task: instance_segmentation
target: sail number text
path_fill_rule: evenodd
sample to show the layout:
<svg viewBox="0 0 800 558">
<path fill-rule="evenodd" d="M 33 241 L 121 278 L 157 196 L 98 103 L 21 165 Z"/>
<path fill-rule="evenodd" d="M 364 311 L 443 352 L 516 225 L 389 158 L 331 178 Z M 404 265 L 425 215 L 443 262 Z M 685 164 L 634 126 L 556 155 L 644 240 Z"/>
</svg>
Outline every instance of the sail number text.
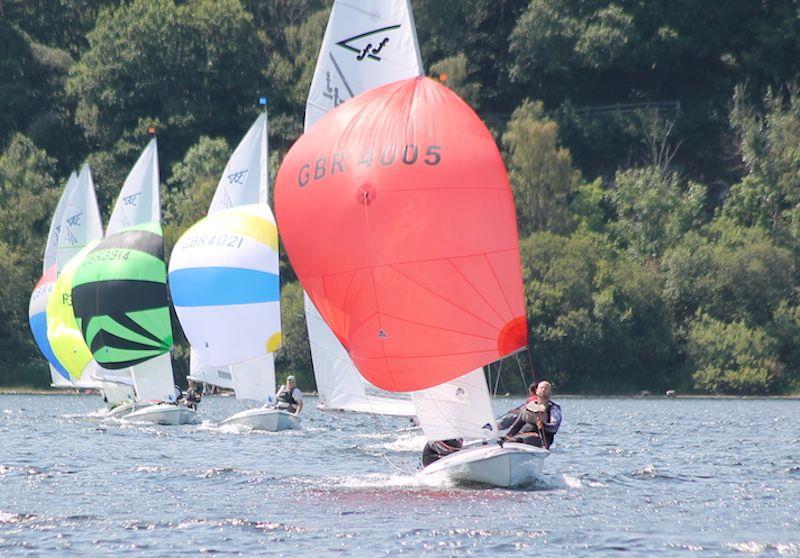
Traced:
<svg viewBox="0 0 800 558">
<path fill-rule="evenodd" d="M 330 176 L 345 173 L 349 163 L 369 168 L 373 166 L 411 165 L 420 164 L 430 166 L 439 165 L 442 159 L 442 146 L 438 145 L 418 146 L 414 144 L 407 144 L 401 147 L 391 144 L 378 148 L 370 148 L 357 159 L 348 158 L 346 152 L 335 152 L 329 157 L 321 157 L 312 162 L 305 163 L 300 168 L 298 175 L 298 186 L 302 188 L 312 181 L 318 181 Z"/>
<path fill-rule="evenodd" d="M 181 243 L 180 248 L 187 249 L 198 247 L 210 247 L 214 246 L 232 248 L 241 248 L 243 243 L 244 237 L 240 235 L 230 234 L 198 234 L 185 238 Z"/>
</svg>

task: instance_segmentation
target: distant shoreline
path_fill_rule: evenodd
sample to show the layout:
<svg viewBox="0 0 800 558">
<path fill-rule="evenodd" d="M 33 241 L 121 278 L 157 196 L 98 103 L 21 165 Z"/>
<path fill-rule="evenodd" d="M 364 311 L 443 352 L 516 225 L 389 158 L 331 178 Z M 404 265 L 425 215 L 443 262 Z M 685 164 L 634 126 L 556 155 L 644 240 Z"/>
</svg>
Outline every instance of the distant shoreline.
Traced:
<svg viewBox="0 0 800 558">
<path fill-rule="evenodd" d="M 720 395 L 698 394 L 676 394 L 675 396 L 657 395 L 622 394 L 612 395 L 605 394 L 601 395 L 587 394 L 554 394 L 554 399 L 578 399 L 582 398 L 605 399 L 618 399 L 622 398 L 629 399 L 771 399 L 800 400 L 800 394 L 786 395 Z M 38 388 L 5 386 L 0 388 L 0 395 L 90 395 L 83 393 L 79 393 L 74 389 Z M 503 394 L 498 397 L 523 398 L 525 394 Z M 302 392 L 306 396 L 317 396 L 317 392 Z"/>
</svg>

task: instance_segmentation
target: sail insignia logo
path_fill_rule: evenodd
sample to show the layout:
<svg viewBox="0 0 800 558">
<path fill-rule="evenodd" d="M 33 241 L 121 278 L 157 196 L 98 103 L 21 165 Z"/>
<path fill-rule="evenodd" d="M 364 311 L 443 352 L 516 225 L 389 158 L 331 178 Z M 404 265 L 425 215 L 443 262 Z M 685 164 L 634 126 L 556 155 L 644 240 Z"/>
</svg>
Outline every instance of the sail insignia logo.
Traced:
<svg viewBox="0 0 800 558">
<path fill-rule="evenodd" d="M 71 226 L 73 227 L 78 226 L 79 228 L 80 224 L 80 217 L 82 216 L 82 212 L 80 212 L 67 219 L 67 223 Z"/>
<path fill-rule="evenodd" d="M 336 45 L 355 53 L 357 61 L 363 61 L 368 58 L 379 62 L 382 58 L 378 55 L 390 41 L 390 37 L 385 34 L 402 26 L 398 24 L 369 31 L 350 37 L 336 43 Z"/>
<path fill-rule="evenodd" d="M 249 173 L 249 169 L 245 169 L 245 170 L 232 173 L 227 176 L 229 184 L 235 184 L 244 185 L 246 177 Z"/>
<path fill-rule="evenodd" d="M 129 195 L 124 197 L 123 200 L 125 206 L 136 206 L 136 201 L 141 194 L 141 192 L 137 192 L 137 193 Z"/>
<path fill-rule="evenodd" d="M 326 70 L 325 77 L 326 81 L 325 85 L 325 89 L 321 95 L 333 101 L 334 108 L 345 102 L 348 98 L 352 98 L 354 94 L 343 73 L 332 53 L 329 53 L 329 56 L 339 80 L 350 96 L 343 99 L 343 92 L 336 83 L 335 77 L 330 70 Z"/>
<path fill-rule="evenodd" d="M 466 395 L 466 393 L 464 389 L 460 387 L 459 386 L 456 390 L 455 395 L 456 399 L 460 401 L 463 401 Z"/>
</svg>

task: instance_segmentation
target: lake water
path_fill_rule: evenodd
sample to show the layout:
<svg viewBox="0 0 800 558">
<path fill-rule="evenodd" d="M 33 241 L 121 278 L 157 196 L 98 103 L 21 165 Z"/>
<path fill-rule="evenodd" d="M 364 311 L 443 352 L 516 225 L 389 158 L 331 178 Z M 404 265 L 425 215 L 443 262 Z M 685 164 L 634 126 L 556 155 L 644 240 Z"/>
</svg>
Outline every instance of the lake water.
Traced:
<svg viewBox="0 0 800 558">
<path fill-rule="evenodd" d="M 424 439 L 402 419 L 317 412 L 309 400 L 302 430 L 277 433 L 242 433 L 213 426 L 242 405 L 223 396 L 204 399 L 202 426 L 147 427 L 86 419 L 100 404 L 98 397 L 58 395 L 0 395 L 0 555 L 159 556 L 183 552 L 241 555 L 279 554 L 376 556 L 382 554 L 593 556 L 707 556 L 800 555 L 800 400 L 563 398 L 564 424 L 539 482 L 524 491 L 422 484 L 413 475 Z M 497 410 L 509 408 L 516 399 L 496 400 Z"/>
</svg>

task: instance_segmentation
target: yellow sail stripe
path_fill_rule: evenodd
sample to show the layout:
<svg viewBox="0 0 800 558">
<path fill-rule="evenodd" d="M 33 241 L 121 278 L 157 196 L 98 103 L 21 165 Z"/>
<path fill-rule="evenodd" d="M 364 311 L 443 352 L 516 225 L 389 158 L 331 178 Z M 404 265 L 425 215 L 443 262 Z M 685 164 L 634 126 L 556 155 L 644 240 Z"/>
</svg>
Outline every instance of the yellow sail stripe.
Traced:
<svg viewBox="0 0 800 558">
<path fill-rule="evenodd" d="M 263 217 L 241 209 L 245 208 L 236 208 L 211 215 L 195 225 L 187 234 L 236 234 L 250 238 L 269 247 L 274 251 L 278 252 L 278 236 L 276 224 Z"/>
</svg>

